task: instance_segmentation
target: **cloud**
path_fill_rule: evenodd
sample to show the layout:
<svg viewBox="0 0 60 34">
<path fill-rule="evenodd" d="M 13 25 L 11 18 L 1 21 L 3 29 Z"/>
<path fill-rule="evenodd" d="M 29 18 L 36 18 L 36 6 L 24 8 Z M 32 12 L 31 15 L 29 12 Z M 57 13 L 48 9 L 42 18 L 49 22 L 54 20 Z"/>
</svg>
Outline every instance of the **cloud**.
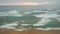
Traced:
<svg viewBox="0 0 60 34">
<path fill-rule="evenodd" d="M 0 2 L 23 2 L 21 1 L 28 2 L 41 2 L 52 1 L 50 0 L 0 0 Z"/>
<path fill-rule="evenodd" d="M 40 2 L 42 3 L 36 2 L 2 2 L 1 1 L 0 6 L 9 6 L 20 5 L 45 5 L 50 3 L 48 2 Z"/>
</svg>

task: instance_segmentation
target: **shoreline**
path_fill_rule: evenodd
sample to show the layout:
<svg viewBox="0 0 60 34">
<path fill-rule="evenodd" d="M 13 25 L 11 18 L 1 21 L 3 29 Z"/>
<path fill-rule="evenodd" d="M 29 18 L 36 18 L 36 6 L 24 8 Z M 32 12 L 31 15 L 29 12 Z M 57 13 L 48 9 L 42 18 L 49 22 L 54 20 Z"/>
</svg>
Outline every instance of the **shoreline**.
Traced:
<svg viewBox="0 0 60 34">
<path fill-rule="evenodd" d="M 17 31 L 10 29 L 7 30 L 7 28 L 4 32 L 1 28 L 0 31 L 1 29 L 0 34 L 60 34 L 60 30 L 51 30 L 47 31 L 41 30 L 35 30 L 33 29 L 21 31 Z"/>
<path fill-rule="evenodd" d="M 3 31 L 7 30 L 11 30 L 20 31 L 29 30 L 33 29 L 34 30 L 40 30 L 47 31 L 56 30 L 60 30 L 60 28 L 53 28 L 49 27 L 47 28 L 24 28 L 18 29 L 20 28 L 15 29 L 11 29 L 5 28 L 0 28 L 0 30 L 5 30 Z"/>
</svg>

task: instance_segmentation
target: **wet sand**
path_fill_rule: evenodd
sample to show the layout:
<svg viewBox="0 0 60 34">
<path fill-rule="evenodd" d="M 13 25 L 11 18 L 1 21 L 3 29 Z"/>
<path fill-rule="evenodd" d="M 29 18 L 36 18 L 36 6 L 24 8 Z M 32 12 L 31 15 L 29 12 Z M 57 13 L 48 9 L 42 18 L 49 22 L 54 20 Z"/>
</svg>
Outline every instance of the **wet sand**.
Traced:
<svg viewBox="0 0 60 34">
<path fill-rule="evenodd" d="M 30 29 L 30 30 L 18 31 L 13 30 L 9 29 L 11 30 L 4 29 L 6 30 L 1 30 L 0 28 L 0 34 L 60 34 L 60 30 L 51 30 L 49 31 L 37 30 Z"/>
</svg>

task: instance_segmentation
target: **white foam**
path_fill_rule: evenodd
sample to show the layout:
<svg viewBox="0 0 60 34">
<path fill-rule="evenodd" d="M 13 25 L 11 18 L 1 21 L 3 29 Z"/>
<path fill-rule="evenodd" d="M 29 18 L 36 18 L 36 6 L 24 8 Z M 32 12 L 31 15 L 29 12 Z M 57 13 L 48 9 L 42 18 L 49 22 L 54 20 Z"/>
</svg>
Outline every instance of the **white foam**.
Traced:
<svg viewBox="0 0 60 34">
<path fill-rule="evenodd" d="M 34 12 L 49 12 L 47 11 L 42 11 L 39 10 L 35 11 L 31 11 Z"/>
<path fill-rule="evenodd" d="M 51 21 L 50 17 L 51 18 L 56 18 L 59 22 L 60 20 L 58 17 L 60 17 L 59 15 L 54 14 L 50 14 L 46 13 L 46 14 L 34 15 L 35 16 L 40 18 L 41 17 L 43 18 L 34 25 L 37 26 L 43 26 L 47 24 L 49 24 L 47 23 Z M 40 25 L 37 25 L 38 24 Z"/>
<path fill-rule="evenodd" d="M 13 29 L 16 31 L 23 31 L 25 29 Z"/>
<path fill-rule="evenodd" d="M 11 29 L 15 29 L 15 25 L 16 26 L 19 24 L 16 22 L 14 22 L 9 24 L 5 24 L 1 26 L 0 27 L 1 28 L 6 28 Z"/>
<path fill-rule="evenodd" d="M 33 12 L 25 12 L 25 14 L 31 14 Z"/>
<path fill-rule="evenodd" d="M 35 28 L 35 30 L 42 30 L 46 31 L 51 30 L 60 30 L 60 28 L 52 28 L 54 27 L 50 28 L 52 27 L 49 27 L 45 28 Z"/>
<path fill-rule="evenodd" d="M 14 10 L 6 12 L 0 12 L 0 16 L 15 16 L 19 17 L 22 16 L 18 11 Z"/>
<path fill-rule="evenodd" d="M 35 24 L 40 24 L 42 26 L 46 25 L 47 23 L 51 21 L 51 19 L 49 19 L 55 17 L 55 13 L 54 15 L 48 14 L 44 15 L 42 15 L 42 19 Z"/>
<path fill-rule="evenodd" d="M 49 11 L 43 11 L 37 10 L 39 11 L 32 11 L 23 13 L 26 14 L 30 14 L 36 12 L 45 12 L 45 13 Z"/>
<path fill-rule="evenodd" d="M 56 18 L 59 22 L 60 22 L 60 18 Z"/>
<path fill-rule="evenodd" d="M 33 24 L 33 26 L 43 26 L 45 24 Z"/>
<path fill-rule="evenodd" d="M 16 31 L 23 31 L 28 29 L 25 28 L 21 28 L 23 29 L 13 29 Z"/>
<path fill-rule="evenodd" d="M 37 14 L 39 15 L 35 15 L 33 16 L 40 17 L 56 17 L 56 14 Z"/>
<path fill-rule="evenodd" d="M 32 24 L 30 24 L 20 24 L 23 26 L 28 26 Z"/>
<path fill-rule="evenodd" d="M 47 24 L 47 23 L 51 21 L 50 19 L 45 17 L 46 18 L 43 18 L 38 22 L 35 24 L 39 24 L 43 26 Z"/>
</svg>

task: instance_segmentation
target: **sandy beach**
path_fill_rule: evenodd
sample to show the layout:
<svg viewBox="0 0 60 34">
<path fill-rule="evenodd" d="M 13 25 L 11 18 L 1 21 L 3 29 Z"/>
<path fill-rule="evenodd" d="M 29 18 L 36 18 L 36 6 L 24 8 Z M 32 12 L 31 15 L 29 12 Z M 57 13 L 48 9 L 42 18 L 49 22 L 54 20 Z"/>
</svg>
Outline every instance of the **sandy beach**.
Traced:
<svg viewBox="0 0 60 34">
<path fill-rule="evenodd" d="M 40 30 L 33 30 L 33 29 L 21 31 L 17 31 L 10 29 L 6 30 L 8 29 L 4 30 L 0 29 L 0 34 L 60 34 L 60 30 L 50 30 L 46 31 Z"/>
</svg>

